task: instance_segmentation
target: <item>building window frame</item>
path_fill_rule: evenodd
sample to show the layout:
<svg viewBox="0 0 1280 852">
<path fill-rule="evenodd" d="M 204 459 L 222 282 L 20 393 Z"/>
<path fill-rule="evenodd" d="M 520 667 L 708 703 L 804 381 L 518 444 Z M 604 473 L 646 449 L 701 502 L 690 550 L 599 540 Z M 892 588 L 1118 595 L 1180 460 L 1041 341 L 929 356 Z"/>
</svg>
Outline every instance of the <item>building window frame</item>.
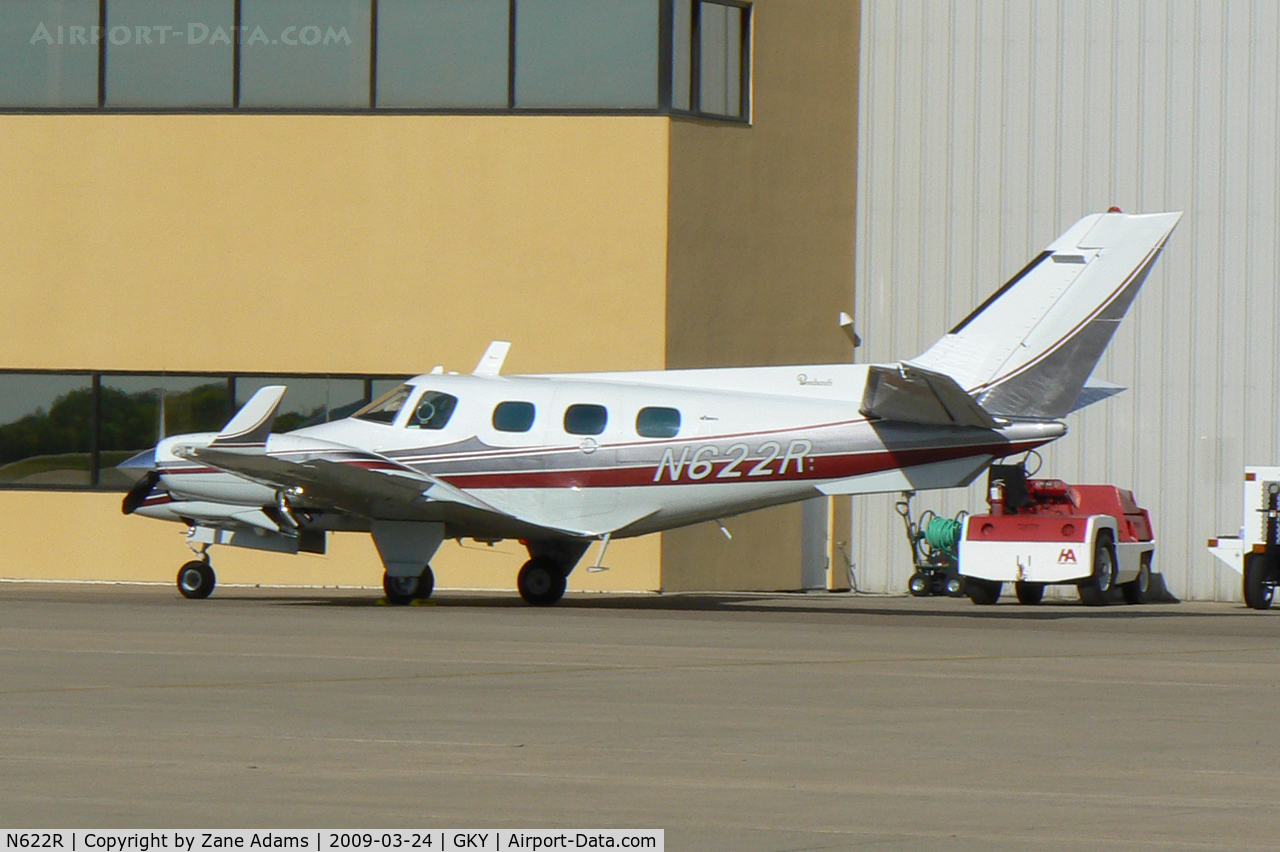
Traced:
<svg viewBox="0 0 1280 852">
<path fill-rule="evenodd" d="M 100 464 L 102 453 L 102 425 L 103 421 L 102 388 L 104 378 L 147 376 L 220 379 L 226 382 L 229 406 L 228 418 L 235 414 L 236 379 L 327 380 L 355 380 L 363 382 L 363 405 L 372 402 L 374 382 L 383 381 L 403 382 L 407 378 L 405 374 L 376 373 L 289 373 L 258 371 L 179 371 L 0 368 L 0 380 L 7 376 L 89 376 L 92 396 L 90 407 L 92 420 L 89 431 L 89 485 L 59 484 L 13 483 L 0 482 L 0 492 L 22 491 L 62 492 L 123 493 L 127 489 L 105 485 L 100 482 Z"/>
<path fill-rule="evenodd" d="M 648 0 L 658 4 L 657 103 L 652 107 L 522 107 L 516 104 L 517 36 L 520 0 L 508 0 L 507 99 L 506 107 L 384 107 L 378 105 L 379 48 L 378 29 L 378 0 L 369 0 L 370 24 L 368 104 L 360 107 L 245 107 L 241 105 L 242 25 L 242 0 L 233 0 L 234 33 L 232 40 L 232 107 L 161 106 L 107 106 L 107 66 L 110 61 L 109 16 L 111 0 L 98 0 L 100 35 L 97 46 L 97 106 L 67 107 L 20 106 L 0 108 L 0 114 L 257 114 L 278 115 L 301 114 L 366 115 L 370 113 L 392 115 L 441 114 L 484 115 L 657 115 L 750 125 L 752 113 L 751 93 L 752 85 L 753 4 L 747 0 L 693 0 L 692 65 L 688 74 L 691 85 L 689 110 L 673 108 L 673 44 L 675 0 Z M 739 114 L 727 115 L 702 111 L 700 101 L 700 23 L 702 7 L 709 4 L 741 10 L 739 81 L 740 85 Z"/>
</svg>

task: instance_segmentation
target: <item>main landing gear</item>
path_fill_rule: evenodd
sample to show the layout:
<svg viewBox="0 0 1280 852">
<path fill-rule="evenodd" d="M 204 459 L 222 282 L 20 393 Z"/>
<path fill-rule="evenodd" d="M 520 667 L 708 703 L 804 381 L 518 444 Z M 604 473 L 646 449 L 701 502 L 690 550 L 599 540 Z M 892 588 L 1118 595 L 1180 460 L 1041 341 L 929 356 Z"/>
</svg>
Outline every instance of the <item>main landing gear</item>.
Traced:
<svg viewBox="0 0 1280 852">
<path fill-rule="evenodd" d="M 434 589 L 434 573 L 428 564 L 418 576 L 393 576 L 384 572 L 383 587 L 387 603 L 394 605 L 407 605 L 418 599 L 426 599 L 430 597 Z"/>
<path fill-rule="evenodd" d="M 575 541 L 525 541 L 531 558 L 522 566 L 517 579 L 517 588 L 523 600 L 531 606 L 550 606 L 560 601 L 565 592 L 568 577 L 588 547 L 588 543 Z"/>
<path fill-rule="evenodd" d="M 203 558 L 185 563 L 179 570 L 176 581 L 179 592 L 187 599 L 203 599 L 210 596 L 216 584 L 216 575 L 209 561 L 207 554 L 201 554 Z"/>
</svg>

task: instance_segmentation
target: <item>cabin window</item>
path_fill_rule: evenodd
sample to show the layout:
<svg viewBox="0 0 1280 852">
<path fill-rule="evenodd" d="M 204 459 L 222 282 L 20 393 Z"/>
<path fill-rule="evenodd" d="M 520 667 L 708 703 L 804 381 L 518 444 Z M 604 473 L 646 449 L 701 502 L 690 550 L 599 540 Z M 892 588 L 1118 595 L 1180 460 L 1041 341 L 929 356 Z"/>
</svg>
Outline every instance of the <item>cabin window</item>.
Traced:
<svg viewBox="0 0 1280 852">
<path fill-rule="evenodd" d="M 532 427 L 536 413 L 534 403 L 519 401 L 504 401 L 496 406 L 493 413 L 492 421 L 494 429 L 501 432 L 518 433 L 528 432 Z"/>
<path fill-rule="evenodd" d="M 412 385 L 401 385 L 388 392 L 353 414 L 352 417 L 368 421 L 386 424 L 392 424 L 413 390 Z"/>
<path fill-rule="evenodd" d="M 457 402 L 457 398 L 451 395 L 434 391 L 426 391 L 419 400 L 407 424 L 408 428 L 439 430 L 444 429 L 451 417 Z"/>
<path fill-rule="evenodd" d="M 565 412 L 564 419 L 564 428 L 567 433 L 577 435 L 598 435 L 604 432 L 608 418 L 607 411 L 604 406 L 592 404 L 576 404 L 568 407 Z"/>
<path fill-rule="evenodd" d="M 677 409 L 662 407 L 647 407 L 640 410 L 637 416 L 636 425 L 637 432 L 640 436 L 650 438 L 673 438 L 679 433 L 681 422 L 681 414 Z"/>
</svg>

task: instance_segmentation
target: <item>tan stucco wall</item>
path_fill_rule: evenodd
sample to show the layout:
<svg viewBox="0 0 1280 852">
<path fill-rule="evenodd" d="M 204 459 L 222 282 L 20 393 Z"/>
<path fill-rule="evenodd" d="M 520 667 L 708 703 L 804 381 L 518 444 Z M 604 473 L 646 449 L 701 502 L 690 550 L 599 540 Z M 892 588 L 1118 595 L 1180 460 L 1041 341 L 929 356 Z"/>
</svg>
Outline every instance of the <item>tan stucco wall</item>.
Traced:
<svg viewBox="0 0 1280 852">
<path fill-rule="evenodd" d="M 507 372 L 661 368 L 665 359 L 668 120 L 653 117 L 271 116 L 0 116 L 0 276 L 5 332 L 0 338 L 0 368 L 418 373 L 438 364 L 469 371 L 492 338 L 513 341 Z M 0 576 L 170 579 L 186 553 L 176 526 L 119 515 L 118 495 L 0 492 Z M 333 536 L 330 557 L 289 557 L 216 548 L 216 563 L 223 581 L 377 583 L 381 572 L 367 536 Z M 514 544 L 476 551 L 447 544 L 435 562 L 440 586 L 511 586 L 523 557 Z M 612 545 L 606 574 L 574 573 L 572 588 L 658 588 L 657 537 Z"/>
<path fill-rule="evenodd" d="M 839 310 L 852 311 L 858 79 L 859 4 L 850 0 L 759 0 L 754 6 L 754 82 L 752 127 L 683 119 L 672 122 L 666 361 L 669 368 L 849 361 L 852 351 L 836 322 Z M 748 515 L 729 524 L 735 539 L 727 542 L 713 524 L 666 533 L 663 537 L 663 584 L 666 589 L 798 588 L 800 584 L 799 506 L 788 506 Z"/>
</svg>

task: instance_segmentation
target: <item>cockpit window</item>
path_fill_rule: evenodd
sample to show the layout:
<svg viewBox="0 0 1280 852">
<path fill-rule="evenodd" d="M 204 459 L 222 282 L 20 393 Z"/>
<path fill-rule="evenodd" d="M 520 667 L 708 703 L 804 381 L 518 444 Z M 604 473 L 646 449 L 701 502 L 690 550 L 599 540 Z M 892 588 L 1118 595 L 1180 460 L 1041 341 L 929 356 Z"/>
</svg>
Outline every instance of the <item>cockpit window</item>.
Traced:
<svg viewBox="0 0 1280 852">
<path fill-rule="evenodd" d="M 637 416 L 636 425 L 637 432 L 640 436 L 650 438 L 671 438 L 676 436 L 680 430 L 681 420 L 680 412 L 676 409 L 663 407 L 647 407 L 640 410 Z"/>
<path fill-rule="evenodd" d="M 578 435 L 598 435 L 604 432 L 608 417 L 607 411 L 602 405 L 588 404 L 575 404 L 567 408 L 564 417 L 564 428 L 567 433 Z"/>
<path fill-rule="evenodd" d="M 498 431 L 514 433 L 521 433 L 530 431 L 535 420 L 536 410 L 533 403 L 520 401 L 505 401 L 500 403 L 495 407 L 492 418 L 493 427 Z"/>
<path fill-rule="evenodd" d="M 435 391 L 426 391 L 419 400 L 406 425 L 409 428 L 437 430 L 444 429 L 451 417 L 457 402 L 457 398 L 451 395 Z"/>
<path fill-rule="evenodd" d="M 355 412 L 352 417 L 368 421 L 386 424 L 392 424 L 408 398 L 413 391 L 413 386 L 405 384 L 397 387 Z"/>
</svg>

